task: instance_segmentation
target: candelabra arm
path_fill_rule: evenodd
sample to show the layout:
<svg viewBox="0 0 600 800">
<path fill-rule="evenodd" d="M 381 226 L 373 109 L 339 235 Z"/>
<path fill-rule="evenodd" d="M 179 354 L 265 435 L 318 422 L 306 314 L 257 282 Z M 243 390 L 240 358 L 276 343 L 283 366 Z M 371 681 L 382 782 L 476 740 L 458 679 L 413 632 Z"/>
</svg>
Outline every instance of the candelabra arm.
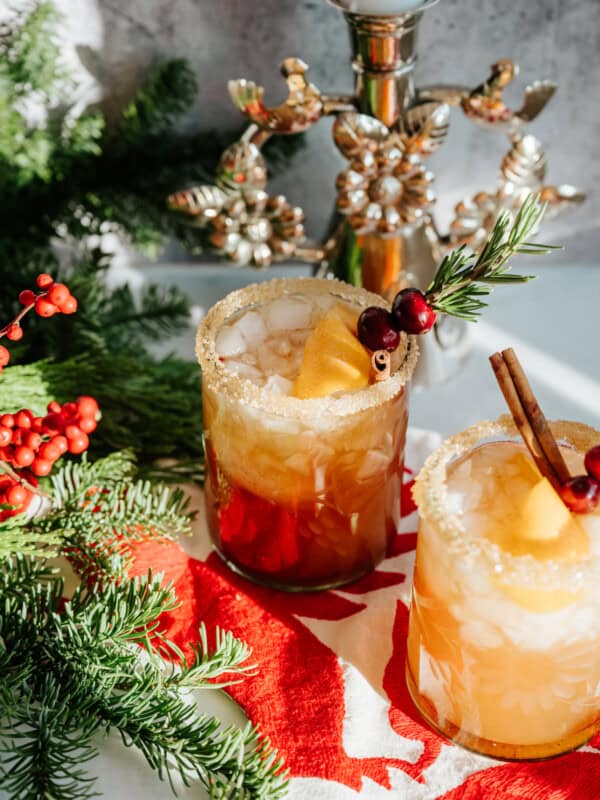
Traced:
<svg viewBox="0 0 600 800">
<path fill-rule="evenodd" d="M 354 96 L 350 95 L 323 95 L 322 98 L 324 115 L 336 115 L 348 111 L 355 111 L 357 108 L 357 102 Z"/>
<path fill-rule="evenodd" d="M 436 84 L 431 86 L 417 88 L 416 94 L 419 102 L 423 102 L 434 101 L 444 103 L 453 107 L 460 106 L 462 102 L 470 93 L 470 88 L 465 86 Z"/>
</svg>

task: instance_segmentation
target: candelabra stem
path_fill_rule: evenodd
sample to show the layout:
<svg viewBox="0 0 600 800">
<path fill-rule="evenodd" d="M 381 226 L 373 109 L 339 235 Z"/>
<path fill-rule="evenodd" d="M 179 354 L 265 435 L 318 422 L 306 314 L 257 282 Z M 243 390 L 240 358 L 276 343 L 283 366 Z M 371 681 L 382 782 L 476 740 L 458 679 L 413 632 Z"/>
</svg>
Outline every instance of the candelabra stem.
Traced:
<svg viewBox="0 0 600 800">
<path fill-rule="evenodd" d="M 415 100 L 415 91 L 413 73 L 416 60 L 417 27 L 424 10 L 434 4 L 438 0 L 425 0 L 418 8 L 398 14 L 382 15 L 370 15 L 348 11 L 348 0 L 330 0 L 334 5 L 342 10 L 349 28 L 352 53 L 352 65 L 356 76 L 355 87 L 355 101 L 360 111 L 378 119 L 392 129 Z M 377 233 L 355 234 L 348 224 L 338 227 L 338 235 L 344 239 L 340 246 L 332 249 L 329 270 L 338 277 L 353 283 L 359 283 L 370 290 L 390 296 L 407 284 L 426 286 L 431 279 L 439 256 L 435 239 L 426 220 L 404 227 L 398 234 L 382 236 Z"/>
</svg>

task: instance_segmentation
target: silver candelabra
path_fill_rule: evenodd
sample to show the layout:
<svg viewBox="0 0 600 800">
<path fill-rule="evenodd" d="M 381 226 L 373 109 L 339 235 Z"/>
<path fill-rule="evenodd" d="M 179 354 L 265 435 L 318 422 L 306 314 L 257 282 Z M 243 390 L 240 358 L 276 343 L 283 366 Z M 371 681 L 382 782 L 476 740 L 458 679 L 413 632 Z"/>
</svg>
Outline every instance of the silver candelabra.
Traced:
<svg viewBox="0 0 600 800">
<path fill-rule="evenodd" d="M 415 86 L 416 38 L 419 19 L 438 0 L 416 0 L 400 13 L 360 13 L 347 7 L 370 5 L 343 0 L 329 0 L 343 11 L 350 33 L 356 92 L 349 96 L 325 95 L 307 79 L 308 66 L 298 58 L 287 58 L 280 67 L 289 90 L 287 99 L 276 108 L 264 105 L 264 88 L 244 78 L 228 82 L 230 97 L 251 123 L 239 140 L 223 151 L 213 184 L 184 189 L 168 198 L 169 207 L 188 216 L 192 224 L 207 227 L 212 246 L 233 264 L 266 267 L 276 261 L 313 263 L 315 275 L 331 275 L 390 297 L 407 285 L 427 287 L 444 252 L 461 244 L 477 250 L 502 211 L 516 212 L 530 192 L 539 193 L 552 215 L 585 199 L 573 186 L 545 184 L 546 160 L 540 141 L 526 130 L 556 92 L 556 84 L 539 80 L 527 87 L 521 107 L 513 111 L 504 102 L 503 91 L 516 75 L 518 67 L 506 58 L 493 64 L 488 78 L 475 88 L 456 85 Z M 336 222 L 324 243 L 307 242 L 302 208 L 291 204 L 283 195 L 271 196 L 267 193 L 268 173 L 260 148 L 270 137 L 307 131 L 324 116 L 334 116 L 333 141 L 348 163 L 336 180 Z M 453 106 L 482 129 L 504 132 L 510 145 L 501 163 L 498 186 L 457 204 L 448 232 L 439 232 L 432 215 L 436 199 L 433 187 L 434 174 L 426 167 L 427 158 L 445 142 Z M 444 378 L 457 352 L 464 352 L 464 323 L 444 317 L 436 325 L 434 337 L 428 337 L 421 362 L 420 383 L 432 383 Z M 407 0 L 397 0 L 405 8 Z"/>
</svg>

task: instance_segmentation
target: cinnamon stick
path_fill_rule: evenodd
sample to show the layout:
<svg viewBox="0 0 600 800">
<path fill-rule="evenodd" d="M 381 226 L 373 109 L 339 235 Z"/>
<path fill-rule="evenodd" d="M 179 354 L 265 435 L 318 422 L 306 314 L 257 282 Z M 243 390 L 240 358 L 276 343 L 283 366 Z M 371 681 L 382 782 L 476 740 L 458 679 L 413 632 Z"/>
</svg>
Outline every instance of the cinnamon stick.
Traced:
<svg viewBox="0 0 600 800">
<path fill-rule="evenodd" d="M 525 373 L 513 349 L 509 348 L 501 352 L 520 398 L 526 415 L 537 441 L 560 484 L 565 483 L 571 476 L 554 436 L 532 390 Z"/>
<path fill-rule="evenodd" d="M 504 396 L 514 421 L 541 474 L 547 478 L 557 488 L 571 477 L 567 466 L 545 417 L 537 401 L 518 358 L 511 348 L 490 356 L 490 361 L 500 388 Z"/>
</svg>

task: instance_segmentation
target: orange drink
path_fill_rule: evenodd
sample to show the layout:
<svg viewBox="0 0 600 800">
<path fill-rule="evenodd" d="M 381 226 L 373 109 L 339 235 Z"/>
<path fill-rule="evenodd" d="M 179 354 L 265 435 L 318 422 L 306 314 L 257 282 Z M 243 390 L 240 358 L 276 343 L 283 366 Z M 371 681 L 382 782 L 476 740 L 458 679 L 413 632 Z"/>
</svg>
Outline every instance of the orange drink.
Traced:
<svg viewBox="0 0 600 800">
<path fill-rule="evenodd" d="M 389 543 L 398 530 L 407 413 L 407 387 L 417 356 L 415 340 L 405 334 L 392 358 L 392 377 L 376 383 L 369 381 L 370 355 L 356 337 L 356 321 L 362 309 L 371 305 L 385 306 L 383 298 L 334 280 L 308 279 L 272 280 L 236 291 L 212 308 L 198 330 L 197 351 L 203 374 L 203 405 L 207 471 L 205 491 L 209 527 L 216 550 L 233 569 L 258 582 L 290 590 L 326 588 L 346 583 L 370 571 L 385 555 Z"/>
<path fill-rule="evenodd" d="M 474 751 L 504 759 L 538 759 L 564 753 L 586 742 L 600 727 L 600 513 L 571 514 L 547 480 L 541 476 L 511 423 L 503 419 L 495 423 L 483 423 L 450 439 L 427 460 L 414 489 L 420 520 L 408 639 L 407 682 L 414 701 L 426 719 L 444 735 Z M 573 474 L 581 473 L 585 451 L 600 440 L 600 433 L 577 423 L 555 423 L 550 425 Z"/>
</svg>

